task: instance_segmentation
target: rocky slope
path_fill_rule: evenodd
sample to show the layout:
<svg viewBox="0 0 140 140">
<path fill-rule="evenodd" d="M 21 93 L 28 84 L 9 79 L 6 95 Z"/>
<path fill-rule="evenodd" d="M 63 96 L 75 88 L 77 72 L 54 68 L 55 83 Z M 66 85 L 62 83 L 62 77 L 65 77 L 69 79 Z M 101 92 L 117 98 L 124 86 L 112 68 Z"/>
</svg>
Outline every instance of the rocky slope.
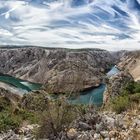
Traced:
<svg viewBox="0 0 140 140">
<path fill-rule="evenodd" d="M 134 81 L 139 81 L 140 79 L 140 51 L 119 51 L 121 52 L 116 52 L 114 53 L 114 57 L 118 56 L 119 58 L 118 65 L 117 63 L 117 68 L 120 69 L 120 73 L 119 73 L 115 75 L 110 77 L 106 82 L 107 86 L 106 85 L 106 89 L 104 93 L 104 103 L 108 102 L 111 99 L 115 97 L 120 95 L 123 88 L 126 84 L 131 82 Z"/>
<path fill-rule="evenodd" d="M 140 51 L 134 51 L 130 52 L 126 52 L 123 56 L 120 61 L 120 63 L 118 63 L 118 68 L 122 70 L 127 71 L 132 75 L 135 81 L 139 81 L 140 79 Z"/>
<path fill-rule="evenodd" d="M 26 48 L 4 49 L 0 49 L 0 73 L 8 74 L 16 77 L 34 82 L 42 83 L 44 85 L 48 85 L 44 88 L 49 92 L 55 93 L 64 92 L 70 92 L 82 90 L 89 88 L 98 86 L 101 82 L 105 73 L 110 67 L 112 65 L 116 62 L 113 56 L 108 52 L 103 50 L 91 49 L 72 50 L 66 49 L 49 49 L 37 48 L 31 47 L 33 48 Z"/>
<path fill-rule="evenodd" d="M 139 140 L 140 136 L 140 114 L 139 112 L 135 110 L 134 112 L 130 111 L 131 112 L 125 112 L 121 114 L 116 114 L 112 112 L 97 112 L 93 111 L 84 115 L 82 118 L 77 119 L 74 123 L 73 128 L 69 130 L 68 135 L 68 137 L 72 140 L 72 138 L 75 140 Z"/>
<path fill-rule="evenodd" d="M 139 140 L 140 138 L 140 111 L 136 110 L 125 112 L 121 114 L 116 114 L 112 112 L 97 112 L 93 110 L 91 111 L 90 109 L 90 111 L 81 117 L 76 120 L 71 124 L 71 128 L 66 132 L 61 132 L 59 136 L 56 139 L 56 137 L 52 135 L 52 138 L 46 140 L 72 140 Z M 37 125 L 28 125 L 25 127 L 20 128 L 20 133 L 16 134 L 14 131 L 10 130 L 6 133 L 0 133 L 0 139 L 5 140 L 5 139 L 14 140 L 28 139 L 29 140 L 35 139 L 33 133 L 33 128 L 35 128 L 40 127 Z"/>
<path fill-rule="evenodd" d="M 103 100 L 104 100 L 104 104 L 105 104 L 110 101 L 110 100 L 115 98 L 116 97 L 120 95 L 123 89 L 126 84 L 131 82 L 133 81 L 133 77 L 127 72 L 120 71 L 118 74 L 112 76 L 108 79 L 106 81 L 106 87 L 105 91 L 103 95 L 104 95 Z"/>
</svg>

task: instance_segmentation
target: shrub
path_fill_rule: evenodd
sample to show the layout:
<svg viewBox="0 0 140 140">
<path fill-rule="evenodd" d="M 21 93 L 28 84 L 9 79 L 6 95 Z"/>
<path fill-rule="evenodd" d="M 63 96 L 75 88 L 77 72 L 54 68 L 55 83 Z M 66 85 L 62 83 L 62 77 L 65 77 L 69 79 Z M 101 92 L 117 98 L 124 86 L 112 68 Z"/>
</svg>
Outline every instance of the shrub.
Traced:
<svg viewBox="0 0 140 140">
<path fill-rule="evenodd" d="M 124 87 L 123 92 L 123 94 L 130 94 L 139 93 L 140 91 L 140 83 L 134 82 L 130 82 Z"/>
<path fill-rule="evenodd" d="M 11 102 L 8 98 L 4 97 L 0 97 L 0 112 L 6 109 L 8 109 L 11 104 Z"/>
<path fill-rule="evenodd" d="M 117 97 L 111 101 L 111 106 L 112 110 L 116 112 L 116 113 L 120 113 L 128 109 L 129 105 L 129 97 L 127 96 L 121 96 Z"/>
<path fill-rule="evenodd" d="M 6 112 L 1 112 L 0 115 L 0 132 L 3 131 L 5 131 L 11 129 L 13 130 L 19 127 L 21 122 L 21 119 L 19 117 L 11 115 L 10 113 Z"/>
<path fill-rule="evenodd" d="M 140 93 L 140 83 L 135 83 L 135 87 L 134 92 L 136 93 Z"/>
<path fill-rule="evenodd" d="M 24 95 L 22 99 L 21 104 L 22 108 L 32 111 L 39 111 L 41 112 L 47 109 L 47 107 L 48 95 L 45 93 L 41 93 L 38 91 L 36 91 L 36 92 Z"/>
<path fill-rule="evenodd" d="M 57 136 L 55 137 L 57 137 L 61 131 L 67 131 L 71 123 L 77 116 L 76 110 L 75 106 L 73 106 L 67 103 L 65 98 L 60 98 L 60 99 L 49 101 L 47 105 L 47 111 L 45 111 L 40 123 L 40 127 L 37 134 L 37 138 L 49 138 Z"/>
<path fill-rule="evenodd" d="M 35 112 L 30 112 L 32 111 L 26 110 L 21 108 L 21 109 L 16 110 L 14 113 L 14 115 L 19 116 L 22 120 L 22 121 L 26 120 L 24 121 L 29 121 L 31 123 L 37 123 L 39 119 L 39 115 Z"/>
<path fill-rule="evenodd" d="M 136 103 L 140 103 L 140 93 L 137 93 L 131 96 L 130 97 L 130 101 Z"/>
<path fill-rule="evenodd" d="M 135 86 L 135 82 L 130 82 L 128 83 L 127 83 L 123 90 L 123 93 L 126 94 L 133 94 L 134 92 Z"/>
</svg>

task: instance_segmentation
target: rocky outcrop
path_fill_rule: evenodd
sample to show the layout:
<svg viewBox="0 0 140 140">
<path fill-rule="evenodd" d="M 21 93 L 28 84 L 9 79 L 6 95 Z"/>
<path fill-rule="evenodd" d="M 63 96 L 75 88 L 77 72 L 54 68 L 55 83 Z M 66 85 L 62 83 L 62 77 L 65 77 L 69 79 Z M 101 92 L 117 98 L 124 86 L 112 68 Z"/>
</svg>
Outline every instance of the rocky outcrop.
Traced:
<svg viewBox="0 0 140 140">
<path fill-rule="evenodd" d="M 16 48 L 14 49 L 1 49 L 0 52 L 0 73 L 8 74 L 19 78 L 33 82 L 41 83 L 45 85 L 45 89 L 50 93 L 50 92 L 54 93 L 67 92 L 74 92 L 83 90 L 89 88 L 99 86 L 102 80 L 104 75 L 109 68 L 110 70 L 110 66 L 114 64 L 115 63 L 114 58 L 109 52 L 103 50 L 93 49 L 69 50 L 71 49 L 54 49 L 32 48 Z"/>
<path fill-rule="evenodd" d="M 100 139 L 107 140 L 139 140 L 140 136 L 140 116 L 139 111 L 131 113 L 125 112 L 122 114 L 116 114 L 112 112 L 99 112 L 101 113 L 96 112 L 88 113 L 80 118 L 76 120 L 73 126 L 67 133 L 69 140 L 102 140 Z"/>
<path fill-rule="evenodd" d="M 90 110 L 84 115 L 83 115 L 72 122 L 71 126 L 68 131 L 62 132 L 59 133 L 58 137 L 52 136 L 51 134 L 52 138 L 45 139 L 47 140 L 74 140 L 139 140 L 140 138 L 140 111 L 136 110 L 125 112 L 121 114 L 116 114 L 112 112 L 98 112 L 94 110 Z M 20 139 L 36 140 L 36 138 L 34 135 L 34 129 L 38 128 L 40 126 L 36 124 L 31 124 L 33 125 L 28 125 L 20 128 L 18 132 L 16 134 L 14 131 L 10 130 L 9 131 L 4 133 L 0 133 L 0 139 L 3 140 L 22 140 Z"/>
<path fill-rule="evenodd" d="M 139 81 L 140 79 L 140 51 L 132 51 L 130 52 L 126 52 L 124 56 L 123 54 L 123 56 L 117 66 L 118 66 L 118 68 L 122 70 L 127 71 L 132 75 L 135 81 Z"/>
<path fill-rule="evenodd" d="M 131 75 L 127 72 L 124 72 L 122 71 L 117 74 L 112 76 L 108 79 L 106 81 L 106 87 L 105 91 L 103 95 L 104 95 L 104 99 L 102 100 L 104 100 L 104 104 L 105 104 L 110 101 L 110 99 L 116 98 L 115 97 L 120 95 L 121 94 L 123 89 L 126 84 L 132 81 L 133 81 L 133 79 Z"/>
</svg>

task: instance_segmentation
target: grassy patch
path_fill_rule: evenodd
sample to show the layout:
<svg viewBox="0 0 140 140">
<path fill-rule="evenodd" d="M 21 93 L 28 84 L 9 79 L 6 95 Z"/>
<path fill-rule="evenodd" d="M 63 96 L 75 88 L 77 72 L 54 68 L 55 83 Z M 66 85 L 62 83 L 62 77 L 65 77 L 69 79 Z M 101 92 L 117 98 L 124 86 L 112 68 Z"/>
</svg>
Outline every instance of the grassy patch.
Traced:
<svg viewBox="0 0 140 140">
<path fill-rule="evenodd" d="M 22 120 L 21 119 L 19 116 L 12 115 L 10 112 L 1 112 L 0 115 L 0 132 L 3 131 L 9 130 L 10 129 L 14 130 L 17 129 L 20 125 Z"/>
</svg>

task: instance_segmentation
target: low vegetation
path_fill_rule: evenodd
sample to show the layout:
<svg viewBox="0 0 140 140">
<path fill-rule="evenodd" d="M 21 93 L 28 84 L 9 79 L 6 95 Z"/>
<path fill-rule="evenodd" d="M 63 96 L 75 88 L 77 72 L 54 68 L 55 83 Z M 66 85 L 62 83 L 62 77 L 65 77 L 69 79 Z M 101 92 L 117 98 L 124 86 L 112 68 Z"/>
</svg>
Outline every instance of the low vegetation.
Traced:
<svg viewBox="0 0 140 140">
<path fill-rule="evenodd" d="M 111 109 L 117 113 L 120 113 L 129 109 L 134 108 L 134 106 L 138 107 L 140 103 L 140 83 L 135 82 L 131 82 L 127 84 L 124 88 L 122 92 L 121 96 L 119 96 L 112 100 L 111 101 L 110 103 Z"/>
<path fill-rule="evenodd" d="M 67 102 L 67 98 L 64 95 L 59 98 L 55 99 L 48 99 L 46 95 L 46 93 L 30 93 L 32 94 L 24 95 L 22 99 L 19 103 L 14 104 L 7 98 L 9 97 L 0 97 L 0 132 L 9 130 L 10 129 L 17 131 L 22 125 L 26 123 L 31 124 L 39 124 L 40 127 L 35 131 L 35 135 L 37 139 L 44 138 L 58 137 L 58 135 L 62 132 L 66 133 L 65 132 L 70 128 L 70 124 L 79 116 L 81 116 L 86 113 L 86 109 L 87 107 L 80 105 L 73 105 Z"/>
<path fill-rule="evenodd" d="M 80 105 L 74 105 L 67 103 L 67 99 L 64 95 L 59 98 L 55 99 L 48 99 L 48 97 L 46 93 L 35 92 L 35 93 L 28 94 L 23 96 L 22 100 L 18 103 L 14 104 L 8 97 L 0 96 L 0 132 L 5 131 L 11 129 L 16 131 L 20 127 L 22 126 L 24 122 L 31 124 L 39 124 L 40 128 L 39 126 L 35 132 L 36 139 L 45 139 L 58 138 L 61 133 L 68 135 L 67 134 L 66 132 L 71 128 L 71 125 L 74 120 L 80 116 L 81 118 L 85 113 L 86 115 L 88 107 L 86 106 L 87 107 Z M 132 108 L 140 104 L 140 83 L 132 82 L 126 85 L 123 90 L 121 96 L 116 97 L 115 99 L 111 100 L 110 105 L 111 109 L 116 112 L 120 113 L 127 110 Z"/>
<path fill-rule="evenodd" d="M 42 112 L 46 110 L 47 109 L 48 95 L 47 93 L 42 91 L 42 92 L 37 91 L 29 94 L 25 94 L 22 99 L 21 103 L 21 107 L 27 110 L 29 110 L 33 112 L 38 112 L 36 111 Z"/>
<path fill-rule="evenodd" d="M 47 93 L 42 91 L 41 92 L 37 91 L 39 92 L 34 92 L 30 94 L 24 95 L 21 102 L 21 106 L 24 110 L 32 112 L 38 117 L 40 121 L 36 122 L 38 123 L 40 127 L 35 131 L 35 134 L 38 140 L 39 139 L 49 138 L 50 139 L 56 137 L 62 132 L 64 132 L 64 133 L 70 128 L 70 124 L 79 116 L 82 116 L 86 111 L 86 107 L 82 105 L 72 105 L 72 104 L 68 102 L 67 97 L 68 99 L 67 93 L 66 96 L 62 94 L 59 97 L 51 99 L 49 98 Z M 29 119 L 31 118 L 30 116 Z"/>
<path fill-rule="evenodd" d="M 33 123 L 37 122 L 37 118 L 35 114 L 36 113 L 31 112 L 21 108 L 15 104 L 10 100 L 8 99 L 10 98 L 6 97 L 1 96 L 0 99 L 0 132 L 5 131 L 10 129 L 15 130 L 19 128 L 25 120 L 26 121 L 30 121 L 28 122 Z"/>
<path fill-rule="evenodd" d="M 47 111 L 43 112 L 43 115 L 40 123 L 40 127 L 38 131 L 37 132 L 37 137 L 40 138 L 50 138 L 51 140 L 51 137 L 58 137 L 59 133 L 62 132 L 66 132 L 69 128 L 72 121 L 77 118 L 78 114 L 77 107 L 72 105 L 71 105 L 67 102 L 65 97 L 63 97 L 56 100 L 49 101 L 47 105 Z"/>
</svg>

